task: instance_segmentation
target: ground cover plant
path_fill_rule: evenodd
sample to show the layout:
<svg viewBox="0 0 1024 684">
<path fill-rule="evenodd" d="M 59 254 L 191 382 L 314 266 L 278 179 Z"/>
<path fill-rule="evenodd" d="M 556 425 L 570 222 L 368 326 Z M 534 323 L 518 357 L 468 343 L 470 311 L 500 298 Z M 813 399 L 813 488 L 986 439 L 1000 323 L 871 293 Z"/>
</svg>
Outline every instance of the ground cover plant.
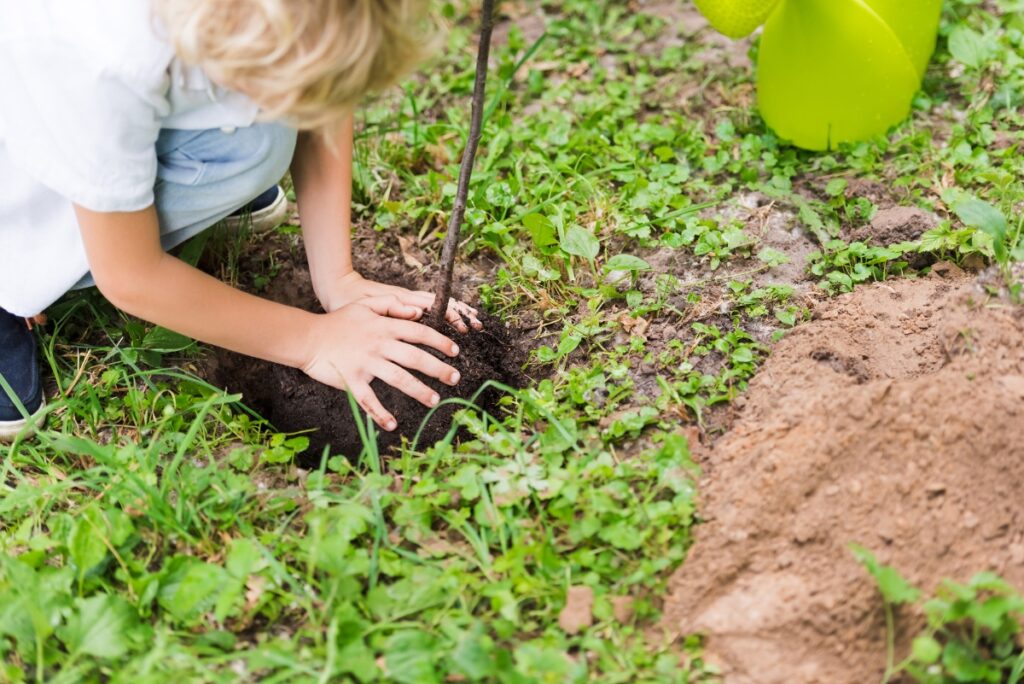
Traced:
<svg viewBox="0 0 1024 684">
<path fill-rule="evenodd" d="M 779 139 L 758 116 L 752 92 L 758 40 L 729 41 L 711 30 L 687 1 L 499 2 L 480 151 L 466 209 L 455 290 L 508 326 L 528 363 L 525 388 L 500 393 L 487 412 L 460 404 L 453 418 L 463 434 L 381 449 L 294 461 L 316 436 L 281 432 L 261 421 L 240 396 L 210 384 L 205 351 L 173 333 L 128 319 L 88 292 L 63 300 L 40 335 L 52 381 L 47 429 L 37 438 L 14 443 L 0 464 L 0 681 L 302 681 L 693 682 L 719 677 L 702 655 L 700 638 L 661 622 L 669 577 L 684 561 L 700 513 L 698 480 L 716 473 L 709 455 L 743 409 L 746 390 L 778 342 L 810 320 L 820 301 L 877 281 L 924 277 L 942 263 L 985 273 L 981 296 L 1019 295 L 1021 244 L 1024 5 L 1016 0 L 946 2 L 937 53 L 908 120 L 882 137 L 822 153 L 800 152 Z M 361 265 L 429 288 L 454 197 L 469 111 L 480 17 L 476 2 L 441 6 L 452 25 L 446 52 L 419 76 L 361 111 L 356 164 L 357 259 Z M 204 263 L 251 291 L 286 294 L 300 246 L 296 224 L 266 236 L 220 236 L 207 243 Z M 951 613 L 927 633 L 946 653 L 960 629 Z M 1018 656 L 1000 632 L 1000 650 L 974 649 L 997 671 Z M 909 207 L 923 220 L 888 232 L 884 218 Z M 1013 595 L 985 577 L 975 600 Z M 913 657 L 935 655 L 934 643 L 922 641 Z M 930 665 L 915 660 L 926 682 Z"/>
<path fill-rule="evenodd" d="M 884 602 L 887 618 L 887 665 L 883 681 L 890 682 L 897 673 L 905 672 L 916 681 L 927 683 L 966 682 L 994 682 L 1016 684 L 1024 677 L 1024 656 L 1018 644 L 1024 607 L 1024 600 L 1011 585 L 992 573 L 977 573 L 966 585 L 947 580 L 940 586 L 935 597 L 925 602 L 924 609 L 928 617 L 928 629 L 914 638 L 910 653 L 901 664 L 894 661 L 895 629 L 892 616 L 894 607 L 917 602 L 921 599 L 921 591 L 909 583 L 895 568 L 881 564 L 868 549 L 854 545 L 851 550 L 877 583 Z"/>
</svg>

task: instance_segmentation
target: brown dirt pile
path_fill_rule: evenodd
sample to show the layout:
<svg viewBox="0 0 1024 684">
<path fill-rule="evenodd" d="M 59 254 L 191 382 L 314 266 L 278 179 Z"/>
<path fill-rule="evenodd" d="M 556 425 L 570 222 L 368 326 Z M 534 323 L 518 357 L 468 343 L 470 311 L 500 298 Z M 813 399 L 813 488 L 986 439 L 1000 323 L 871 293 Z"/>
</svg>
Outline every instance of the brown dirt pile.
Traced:
<svg viewBox="0 0 1024 684">
<path fill-rule="evenodd" d="M 689 558 L 673 579 L 665 626 L 680 633 L 705 632 L 709 657 L 723 666 L 726 682 L 859 684 L 880 679 L 885 658 L 883 606 L 871 580 L 847 549 L 852 541 L 866 546 L 928 593 L 946 576 L 963 582 L 979 570 L 994 570 L 1024 589 L 1024 392 L 1024 313 L 1004 305 L 981 305 L 987 299 L 979 287 L 953 267 L 940 264 L 929 278 L 881 283 L 821 305 L 814 321 L 793 332 L 779 344 L 750 388 L 744 410 L 734 429 L 714 446 L 706 460 L 701 525 Z M 922 616 L 903 613 L 896 625 L 903 654 Z"/>
</svg>

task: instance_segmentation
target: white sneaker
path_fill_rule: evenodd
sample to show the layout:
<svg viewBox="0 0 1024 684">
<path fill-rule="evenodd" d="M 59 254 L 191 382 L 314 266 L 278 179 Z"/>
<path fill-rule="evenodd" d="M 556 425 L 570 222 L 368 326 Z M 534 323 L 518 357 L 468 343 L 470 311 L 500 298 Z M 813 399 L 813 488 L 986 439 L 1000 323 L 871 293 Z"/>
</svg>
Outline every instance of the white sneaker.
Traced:
<svg viewBox="0 0 1024 684">
<path fill-rule="evenodd" d="M 289 216 L 289 209 L 286 194 L 278 184 L 260 195 L 245 206 L 224 219 L 223 223 L 229 230 L 236 231 L 244 226 L 249 226 L 254 233 L 260 234 L 268 232 L 285 223 Z"/>
<path fill-rule="evenodd" d="M 31 428 L 30 434 L 34 434 L 35 430 L 42 428 L 45 422 L 44 411 L 46 407 L 45 401 L 42 401 L 34 412 L 27 418 L 19 418 L 14 420 L 4 421 L 0 421 L 0 444 L 9 443 L 13 441 L 19 434 L 25 433 L 27 428 Z M 27 406 L 25 410 L 31 410 Z"/>
</svg>

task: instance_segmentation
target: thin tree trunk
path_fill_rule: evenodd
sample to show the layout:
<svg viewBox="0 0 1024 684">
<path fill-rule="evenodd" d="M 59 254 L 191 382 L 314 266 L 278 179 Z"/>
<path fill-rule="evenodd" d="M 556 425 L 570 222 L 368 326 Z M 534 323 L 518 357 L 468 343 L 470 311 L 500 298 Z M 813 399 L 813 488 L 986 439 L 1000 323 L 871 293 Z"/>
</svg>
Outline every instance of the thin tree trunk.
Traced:
<svg viewBox="0 0 1024 684">
<path fill-rule="evenodd" d="M 471 128 L 462 159 L 456 196 L 441 257 L 441 269 L 435 285 L 435 301 L 430 314 L 430 320 L 436 328 L 440 328 L 444 321 L 451 293 L 454 264 L 464 217 L 470 183 L 481 133 L 492 30 L 494 22 L 493 15 L 494 0 L 484 0 L 482 11 L 482 26 L 479 41 L 475 81 L 472 99 Z"/>
</svg>

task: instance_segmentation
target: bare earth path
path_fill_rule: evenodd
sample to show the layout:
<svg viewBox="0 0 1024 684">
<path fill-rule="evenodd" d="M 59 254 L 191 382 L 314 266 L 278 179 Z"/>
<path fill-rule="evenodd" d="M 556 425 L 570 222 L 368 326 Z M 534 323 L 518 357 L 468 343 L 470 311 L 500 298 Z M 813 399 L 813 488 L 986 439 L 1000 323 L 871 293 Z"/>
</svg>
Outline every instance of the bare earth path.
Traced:
<svg viewBox="0 0 1024 684">
<path fill-rule="evenodd" d="M 710 659 L 721 664 L 728 684 L 816 683 L 851 684 L 878 680 L 884 667 L 884 621 L 881 602 L 869 577 L 847 550 L 852 541 L 866 546 L 928 593 L 946 576 L 963 582 L 980 570 L 995 570 L 1016 586 L 1024 586 L 1024 318 L 1021 310 L 990 302 L 975 280 L 941 264 L 929 278 L 878 283 L 821 305 L 814 319 L 781 341 L 751 386 L 744 410 L 734 429 L 714 447 L 706 459 L 701 511 L 706 522 L 697 528 L 695 546 L 673 579 L 664 626 L 679 633 L 706 632 Z M 902 649 L 920 623 L 920 616 L 903 614 L 898 621 Z"/>
</svg>

